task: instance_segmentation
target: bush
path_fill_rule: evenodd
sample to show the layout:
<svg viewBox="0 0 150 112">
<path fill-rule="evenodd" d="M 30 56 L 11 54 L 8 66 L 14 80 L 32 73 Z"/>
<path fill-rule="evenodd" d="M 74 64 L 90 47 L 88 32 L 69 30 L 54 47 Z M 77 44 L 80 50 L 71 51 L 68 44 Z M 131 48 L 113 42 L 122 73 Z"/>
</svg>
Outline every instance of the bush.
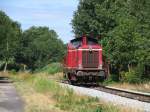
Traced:
<svg viewBox="0 0 150 112">
<path fill-rule="evenodd" d="M 52 63 L 46 66 L 41 69 L 36 70 L 36 72 L 40 72 L 50 74 L 54 74 L 60 72 L 62 72 L 63 68 L 62 70 L 62 65 L 59 63 Z"/>
<path fill-rule="evenodd" d="M 118 82 L 119 80 L 119 74 L 111 74 L 110 77 L 112 81 Z"/>
<path fill-rule="evenodd" d="M 110 76 L 109 78 L 104 81 L 103 84 L 104 85 L 112 84 L 115 83 Z"/>
<path fill-rule="evenodd" d="M 111 75 L 107 78 L 109 79 L 107 79 L 102 83 L 105 85 L 117 83 L 119 80 L 119 75 L 117 74 L 109 74 Z"/>
<path fill-rule="evenodd" d="M 140 83 L 141 81 L 141 75 L 139 73 L 134 70 L 130 70 L 129 72 L 125 72 L 123 79 L 124 82 L 135 83 Z"/>
</svg>

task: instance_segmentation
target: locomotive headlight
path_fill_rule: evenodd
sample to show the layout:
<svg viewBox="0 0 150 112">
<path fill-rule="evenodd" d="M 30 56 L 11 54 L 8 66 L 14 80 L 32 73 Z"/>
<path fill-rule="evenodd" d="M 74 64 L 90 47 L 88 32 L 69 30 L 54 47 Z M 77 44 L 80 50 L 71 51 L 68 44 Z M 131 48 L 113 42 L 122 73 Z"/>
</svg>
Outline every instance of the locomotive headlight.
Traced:
<svg viewBox="0 0 150 112">
<path fill-rule="evenodd" d="M 82 69 L 82 65 L 80 63 L 79 65 L 79 69 Z"/>
<path fill-rule="evenodd" d="M 102 69 L 102 65 L 98 65 L 100 66 L 97 68 Z"/>
</svg>

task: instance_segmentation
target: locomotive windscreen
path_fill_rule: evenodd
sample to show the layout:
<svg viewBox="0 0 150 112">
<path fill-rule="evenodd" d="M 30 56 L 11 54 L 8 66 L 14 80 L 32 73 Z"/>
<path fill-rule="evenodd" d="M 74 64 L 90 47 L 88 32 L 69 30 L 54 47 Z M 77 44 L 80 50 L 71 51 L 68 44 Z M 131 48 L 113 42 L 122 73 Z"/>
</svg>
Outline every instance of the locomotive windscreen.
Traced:
<svg viewBox="0 0 150 112">
<path fill-rule="evenodd" d="M 98 44 L 98 41 L 95 39 L 91 38 L 87 38 L 87 44 L 90 45 L 94 45 Z"/>
<path fill-rule="evenodd" d="M 97 68 L 99 63 L 99 52 L 97 51 L 82 51 L 82 62 L 83 68 Z"/>
<path fill-rule="evenodd" d="M 76 48 L 80 48 L 78 47 L 82 46 L 82 38 L 78 38 L 71 40 L 71 44 Z M 87 40 L 87 44 L 90 45 L 94 45 L 98 44 L 98 41 L 96 39 L 88 37 Z"/>
<path fill-rule="evenodd" d="M 82 41 L 81 38 L 76 38 L 78 39 L 75 39 L 71 41 L 72 45 L 76 48 L 80 47 L 82 45 Z"/>
</svg>

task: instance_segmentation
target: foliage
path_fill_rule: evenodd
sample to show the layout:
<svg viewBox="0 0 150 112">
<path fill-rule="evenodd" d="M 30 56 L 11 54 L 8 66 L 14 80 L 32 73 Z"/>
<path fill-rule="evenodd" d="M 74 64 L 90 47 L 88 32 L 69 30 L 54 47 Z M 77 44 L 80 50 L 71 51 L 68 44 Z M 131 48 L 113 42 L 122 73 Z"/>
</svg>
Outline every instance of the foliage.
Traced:
<svg viewBox="0 0 150 112">
<path fill-rule="evenodd" d="M 17 58 L 18 63 L 22 63 L 26 64 L 29 68 L 34 70 L 35 69 L 43 67 L 52 62 L 56 62 L 62 60 L 62 58 L 64 54 L 65 48 L 63 43 L 58 37 L 55 31 L 53 30 L 49 30 L 48 27 L 31 27 L 31 28 L 23 32 L 23 35 L 21 40 L 20 53 Z"/>
<path fill-rule="evenodd" d="M 112 74 L 103 82 L 101 83 L 104 85 L 108 85 L 112 84 L 119 83 L 119 78 L 118 74 Z"/>
<path fill-rule="evenodd" d="M 78 6 L 78 10 L 74 13 L 74 17 L 72 21 L 73 32 L 74 32 L 77 37 L 80 36 L 82 36 L 84 34 L 90 35 L 96 37 L 101 36 L 99 35 L 104 35 L 110 30 L 116 26 L 116 24 L 112 15 L 110 12 L 108 12 L 109 7 L 111 7 L 111 3 L 107 4 L 107 1 L 103 0 L 80 0 L 80 2 Z"/>
<path fill-rule="evenodd" d="M 49 64 L 44 67 L 40 69 L 36 70 L 36 72 L 40 72 L 50 74 L 54 74 L 60 72 L 62 72 L 62 68 L 63 69 L 61 64 L 59 63 L 52 63 L 50 64 Z"/>
<path fill-rule="evenodd" d="M 20 26 L 20 24 L 19 23 L 14 21 L 7 16 L 3 11 L 0 11 L 0 57 L 1 67 L 5 64 L 5 67 L 7 67 L 7 64 L 11 64 L 15 63 L 15 57 L 17 53 L 17 48 L 19 44 L 19 40 L 21 36 L 21 31 L 22 33 Z"/>
<path fill-rule="evenodd" d="M 135 70 L 130 70 L 132 71 L 122 73 L 122 80 L 123 82 L 134 83 L 140 83 L 141 81 L 141 75 L 136 72 Z"/>
<path fill-rule="evenodd" d="M 4 67 L 6 70 L 8 64 L 9 66 L 8 70 L 9 69 L 14 69 L 18 70 L 21 68 L 35 70 L 35 69 L 43 67 L 52 62 L 58 62 L 62 60 L 65 50 L 65 46 L 61 40 L 58 37 L 57 33 L 53 30 L 51 30 L 47 27 L 34 27 L 34 26 L 23 32 L 21 31 L 20 24 L 10 19 L 4 12 L 0 11 L 0 68 Z"/>
</svg>

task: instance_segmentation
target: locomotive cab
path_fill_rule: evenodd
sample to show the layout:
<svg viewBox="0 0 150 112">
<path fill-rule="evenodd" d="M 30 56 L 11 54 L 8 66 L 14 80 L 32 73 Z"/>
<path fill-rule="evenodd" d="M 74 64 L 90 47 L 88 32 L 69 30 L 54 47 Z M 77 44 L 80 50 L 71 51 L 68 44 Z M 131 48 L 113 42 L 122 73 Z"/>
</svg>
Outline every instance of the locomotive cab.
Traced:
<svg viewBox="0 0 150 112">
<path fill-rule="evenodd" d="M 98 44 L 98 40 L 89 37 L 83 36 L 84 37 L 74 39 L 70 41 L 70 42 L 67 46 L 67 53 L 65 57 L 64 66 L 64 73 L 67 78 L 68 79 L 72 82 L 78 83 L 76 82 L 83 83 L 81 82 L 88 83 L 94 82 L 95 83 L 105 79 L 106 77 L 106 73 L 104 69 L 103 70 L 102 47 Z"/>
</svg>

